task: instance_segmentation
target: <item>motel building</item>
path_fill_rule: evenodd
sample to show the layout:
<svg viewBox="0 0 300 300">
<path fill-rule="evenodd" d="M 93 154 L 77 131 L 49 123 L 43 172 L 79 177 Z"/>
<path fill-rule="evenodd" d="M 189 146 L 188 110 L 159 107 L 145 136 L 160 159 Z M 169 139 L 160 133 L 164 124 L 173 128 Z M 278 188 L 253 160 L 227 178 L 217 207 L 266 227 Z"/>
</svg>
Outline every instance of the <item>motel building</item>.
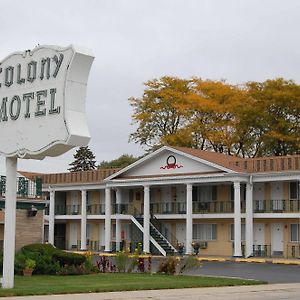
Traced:
<svg viewBox="0 0 300 300">
<path fill-rule="evenodd" d="M 58 247 L 67 250 L 118 251 L 124 248 L 134 250 L 140 241 L 146 253 L 166 255 L 176 253 L 178 243 L 184 244 L 184 253 L 188 254 L 193 253 L 192 242 L 200 242 L 200 255 L 246 257 L 282 257 L 291 258 L 300 256 L 300 196 L 300 155 L 243 159 L 218 153 L 186 148 L 165 146 L 123 169 L 94 170 L 92 171 L 43 175 L 43 190 L 50 199 L 49 212 L 45 217 L 49 232 L 48 241 Z"/>
</svg>

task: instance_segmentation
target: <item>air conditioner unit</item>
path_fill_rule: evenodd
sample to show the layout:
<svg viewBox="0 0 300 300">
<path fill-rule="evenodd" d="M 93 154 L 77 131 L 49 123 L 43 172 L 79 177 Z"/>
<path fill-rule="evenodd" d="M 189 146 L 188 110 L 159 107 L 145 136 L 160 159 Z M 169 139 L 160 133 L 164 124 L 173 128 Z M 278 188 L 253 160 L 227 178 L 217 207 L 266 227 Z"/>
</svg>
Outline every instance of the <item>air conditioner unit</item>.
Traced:
<svg viewBox="0 0 300 300">
<path fill-rule="evenodd" d="M 200 249 L 207 249 L 208 243 L 206 241 L 198 243 L 200 244 Z"/>
</svg>

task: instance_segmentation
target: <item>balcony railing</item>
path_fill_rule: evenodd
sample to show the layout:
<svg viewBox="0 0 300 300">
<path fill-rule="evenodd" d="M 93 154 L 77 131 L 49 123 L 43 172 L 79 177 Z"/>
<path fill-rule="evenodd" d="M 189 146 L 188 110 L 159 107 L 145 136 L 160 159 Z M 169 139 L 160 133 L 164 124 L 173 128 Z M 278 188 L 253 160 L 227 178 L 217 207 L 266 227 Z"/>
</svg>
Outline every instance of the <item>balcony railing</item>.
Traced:
<svg viewBox="0 0 300 300">
<path fill-rule="evenodd" d="M 254 206 L 253 208 L 255 213 L 272 213 L 291 212 L 299 212 L 300 205 L 300 201 L 298 200 L 284 200 L 278 199 L 280 200 L 254 200 Z"/>
<path fill-rule="evenodd" d="M 156 214 L 185 214 L 186 212 L 186 203 L 184 202 L 159 202 L 155 203 L 151 203 L 150 205 L 150 209 L 151 213 Z"/>
<path fill-rule="evenodd" d="M 120 204 L 113 204 L 112 207 L 112 214 L 122 214 L 135 215 L 139 215 L 143 214 L 143 205 L 141 204 L 139 209 L 134 205 L 131 203 L 122 203 Z"/>
<path fill-rule="evenodd" d="M 269 257 L 271 256 L 270 249 L 270 245 L 253 245 L 253 256 L 256 257 Z"/>
<path fill-rule="evenodd" d="M 211 202 L 193 202 L 193 213 L 233 213 L 234 211 L 234 201 L 215 201 Z M 245 212 L 245 202 L 241 200 L 241 213 Z"/>
<path fill-rule="evenodd" d="M 81 213 L 81 205 L 55 205 L 55 214 L 58 215 L 80 215 Z"/>
<path fill-rule="evenodd" d="M 253 200 L 253 211 L 256 213 L 267 213 L 300 212 L 300 200 Z M 197 202 L 193 201 L 193 213 L 196 214 L 225 213 L 234 213 L 234 201 L 223 201 L 201 202 Z M 156 202 L 150 203 L 150 212 L 153 214 L 186 214 L 186 202 Z M 140 204 L 140 210 L 132 203 L 122 203 L 120 204 L 112 204 L 112 214 L 119 214 L 138 215 L 143 214 L 143 203 Z M 55 205 L 55 215 L 81 215 L 81 205 Z M 92 215 L 105 215 L 105 203 L 88 205 L 87 206 L 87 214 Z M 245 201 L 241 201 L 241 212 L 244 213 L 246 204 Z"/>
<path fill-rule="evenodd" d="M 291 243 L 287 244 L 287 257 L 290 258 L 299 258 L 300 256 L 300 242 L 296 243 Z"/>
<path fill-rule="evenodd" d="M 42 196 L 42 179 L 39 177 L 34 177 L 30 179 L 23 177 L 18 177 L 17 180 L 16 184 L 17 192 L 17 197 L 34 198 L 38 197 L 38 198 Z M 5 196 L 6 190 L 6 176 L 0 176 L 0 196 Z"/>
<path fill-rule="evenodd" d="M 66 206 L 62 205 L 55 205 L 55 215 L 66 215 Z"/>
<path fill-rule="evenodd" d="M 81 205 L 67 205 L 66 208 L 66 214 L 69 215 L 80 215 L 81 213 Z"/>
<path fill-rule="evenodd" d="M 87 205 L 87 214 L 94 215 L 104 215 L 105 213 L 105 204 L 93 204 L 91 205 Z"/>
</svg>

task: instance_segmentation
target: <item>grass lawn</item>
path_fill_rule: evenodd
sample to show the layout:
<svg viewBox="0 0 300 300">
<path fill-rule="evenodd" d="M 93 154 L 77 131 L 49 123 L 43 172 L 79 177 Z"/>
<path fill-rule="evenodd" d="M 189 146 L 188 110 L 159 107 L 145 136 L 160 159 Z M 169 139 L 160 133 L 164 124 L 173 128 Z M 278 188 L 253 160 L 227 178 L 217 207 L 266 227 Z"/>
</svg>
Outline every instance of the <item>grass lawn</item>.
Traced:
<svg viewBox="0 0 300 300">
<path fill-rule="evenodd" d="M 113 273 L 108 273 L 104 274 L 85 275 L 67 276 L 58 276 L 36 275 L 31 277 L 15 276 L 15 288 L 11 289 L 0 289 L 0 296 L 34 295 L 51 294 L 77 293 L 100 292 L 134 290 L 157 289 L 183 288 L 223 286 L 246 285 L 261 284 L 266 282 L 238 279 L 191 276 L 177 276 L 141 274 Z"/>
</svg>

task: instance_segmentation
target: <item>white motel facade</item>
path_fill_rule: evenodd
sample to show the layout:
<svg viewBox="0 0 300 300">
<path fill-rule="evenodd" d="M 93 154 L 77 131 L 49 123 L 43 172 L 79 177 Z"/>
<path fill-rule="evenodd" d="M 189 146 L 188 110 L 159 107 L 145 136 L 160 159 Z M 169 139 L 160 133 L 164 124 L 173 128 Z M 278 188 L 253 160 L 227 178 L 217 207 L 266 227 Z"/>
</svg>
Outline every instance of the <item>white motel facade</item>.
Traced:
<svg viewBox="0 0 300 300">
<path fill-rule="evenodd" d="M 119 251 L 125 247 L 134 249 L 140 241 L 145 252 L 166 255 L 176 252 L 179 243 L 184 245 L 184 252 L 190 255 L 193 251 L 192 242 L 200 242 L 200 255 L 247 257 L 253 256 L 276 257 L 299 257 L 300 251 L 300 155 L 283 156 L 279 157 L 240 158 L 218 153 L 186 148 L 165 146 L 122 169 L 103 169 L 81 172 L 49 174 L 42 175 L 43 189 L 50 199 L 49 211 L 45 218 L 48 225 L 48 242 L 66 250 Z"/>
</svg>

